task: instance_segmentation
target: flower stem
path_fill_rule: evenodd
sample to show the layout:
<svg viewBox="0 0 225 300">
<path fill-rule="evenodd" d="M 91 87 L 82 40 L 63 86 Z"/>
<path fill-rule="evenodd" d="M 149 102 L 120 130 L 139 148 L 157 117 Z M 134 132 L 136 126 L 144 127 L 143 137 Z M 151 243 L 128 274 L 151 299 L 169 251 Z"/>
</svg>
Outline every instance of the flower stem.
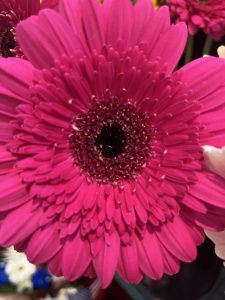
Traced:
<svg viewBox="0 0 225 300">
<path fill-rule="evenodd" d="M 185 53 L 184 64 L 189 63 L 187 62 L 191 61 L 193 53 L 194 40 L 194 36 L 189 35 L 187 44 Z"/>
<path fill-rule="evenodd" d="M 207 36 L 205 42 L 202 55 L 204 56 L 205 55 L 209 55 L 210 53 L 213 41 L 211 37 L 212 36 Z"/>
</svg>

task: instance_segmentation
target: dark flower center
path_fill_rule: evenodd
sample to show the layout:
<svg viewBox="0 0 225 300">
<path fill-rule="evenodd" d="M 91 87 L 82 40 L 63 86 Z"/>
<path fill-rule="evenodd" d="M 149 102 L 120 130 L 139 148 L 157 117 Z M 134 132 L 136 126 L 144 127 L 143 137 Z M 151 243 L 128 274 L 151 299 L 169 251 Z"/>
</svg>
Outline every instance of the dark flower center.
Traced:
<svg viewBox="0 0 225 300">
<path fill-rule="evenodd" d="M 73 129 L 69 139 L 74 161 L 89 178 L 101 183 L 109 183 L 116 184 L 128 180 L 135 179 L 140 173 L 142 169 L 146 164 L 151 154 L 150 143 L 153 134 L 152 129 L 149 124 L 148 116 L 137 110 L 135 106 L 129 103 L 122 102 L 114 96 L 105 101 L 96 101 L 87 112 L 79 115 L 73 120 L 72 125 Z"/>
<path fill-rule="evenodd" d="M 112 158 L 116 157 L 121 154 L 125 151 L 126 139 L 125 133 L 122 129 L 121 125 L 113 124 L 108 124 L 102 128 L 101 133 L 97 136 L 95 144 L 98 150 L 104 157 L 108 158 Z"/>
<path fill-rule="evenodd" d="M 14 55 L 12 51 L 10 50 L 14 49 L 14 48 L 16 44 L 15 37 L 13 33 L 11 28 L 7 28 L 2 34 L 0 38 L 0 52 L 1 56 L 6 57 L 13 57 Z"/>
</svg>

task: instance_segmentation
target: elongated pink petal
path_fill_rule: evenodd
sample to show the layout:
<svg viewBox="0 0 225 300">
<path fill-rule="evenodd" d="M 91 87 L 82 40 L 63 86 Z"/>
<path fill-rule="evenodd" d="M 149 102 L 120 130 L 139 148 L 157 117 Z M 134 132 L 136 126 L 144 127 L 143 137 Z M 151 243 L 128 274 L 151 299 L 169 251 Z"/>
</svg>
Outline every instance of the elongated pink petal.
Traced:
<svg viewBox="0 0 225 300">
<path fill-rule="evenodd" d="M 91 258 L 90 255 L 90 248 L 88 243 L 86 240 L 82 240 L 80 236 L 79 232 L 70 240 L 66 241 L 65 246 L 64 244 L 62 263 L 62 272 L 64 277 L 68 280 L 73 281 L 81 276 L 85 271 L 90 263 Z M 72 262 L 71 260 L 72 257 Z"/>
<path fill-rule="evenodd" d="M 202 106 L 202 112 L 207 111 L 208 109 L 207 104 L 212 105 L 211 100 L 207 101 L 207 96 L 216 91 L 224 86 L 224 82 L 223 78 L 225 75 L 225 61 L 214 57 L 204 57 L 191 62 L 180 69 L 178 72 L 182 74 L 182 78 L 192 92 L 192 98 L 196 100 L 200 100 L 204 101 L 204 106 Z M 218 101 L 222 101 L 221 100 L 218 96 Z M 210 81 L 210 84 L 207 82 Z"/>
<path fill-rule="evenodd" d="M 115 273 L 117 267 L 119 254 L 120 244 L 120 239 L 117 233 L 114 233 L 108 236 L 110 237 L 107 240 L 107 244 L 105 241 L 104 244 L 103 249 L 101 249 L 97 256 L 93 258 L 93 264 L 96 272 L 101 281 L 101 284 L 103 288 L 107 287 L 112 280 Z"/>
<path fill-rule="evenodd" d="M 73 1 L 64 0 L 60 2 L 59 9 L 73 29 L 77 36 L 81 37 L 82 45 L 84 49 L 85 49 L 87 53 L 95 49 L 101 51 L 102 46 L 105 42 L 103 33 L 102 14 L 102 6 L 97 2 L 99 1 L 89 0 L 82 2 L 81 0 Z M 73 17 L 76 15 L 76 18 Z"/>
<path fill-rule="evenodd" d="M 165 247 L 166 248 L 176 257 L 183 261 L 189 262 L 194 260 L 196 257 L 197 253 L 195 244 L 193 239 L 191 235 L 182 220 L 178 217 L 174 218 L 173 222 L 169 222 L 163 226 L 162 227 L 160 233 L 156 233 L 158 237 Z"/>
<path fill-rule="evenodd" d="M 135 244 L 131 245 L 133 246 L 128 245 L 126 246 L 122 246 L 118 263 L 118 272 L 122 279 L 129 283 L 138 283 L 142 279 L 143 275 L 141 271 L 139 270 L 138 257 L 137 249 Z"/>
<path fill-rule="evenodd" d="M 28 102 L 30 99 L 29 85 L 30 86 L 34 78 L 33 73 L 33 68 L 30 62 L 23 60 L 15 58 L 6 58 L 8 59 L 1 58 L 0 63 L 0 83 L 4 82 L 4 87 L 0 87 L 0 95 L 5 93 L 7 97 L 11 94 L 12 101 L 14 101 L 13 97 L 13 93 L 16 94 L 15 98 L 21 101 Z M 6 89 L 10 90 L 8 93 Z M 21 78 L 21 73 L 23 75 Z M 11 105 L 13 106 L 13 102 Z"/>
<path fill-rule="evenodd" d="M 163 262 L 163 258 L 162 256 L 163 254 L 158 242 L 157 237 L 156 238 L 154 234 L 146 233 L 143 239 L 139 241 L 135 242 L 137 243 L 138 255 L 140 263 L 140 268 L 144 274 L 146 274 L 151 278 L 155 280 L 156 280 L 162 277 L 164 270 Z"/>
<path fill-rule="evenodd" d="M 62 245 L 60 242 L 59 235 L 57 231 L 57 227 L 55 225 L 51 224 L 42 228 L 38 229 L 32 236 L 29 241 L 26 247 L 26 253 L 27 257 L 30 262 L 35 262 L 35 264 L 42 264 L 47 262 L 54 256 L 59 252 L 62 247 Z"/>
<path fill-rule="evenodd" d="M 35 67 L 39 68 L 50 67 L 54 65 L 54 61 L 58 58 L 61 58 L 62 55 L 73 55 L 81 50 L 80 41 L 74 34 L 71 29 L 62 17 L 57 13 L 52 10 L 45 10 L 40 13 L 39 17 L 34 16 L 20 23 L 17 27 L 17 36 L 21 47 L 26 56 L 32 63 Z M 43 56 L 45 58 L 43 61 Z"/>
<path fill-rule="evenodd" d="M 153 47 L 153 50 L 151 51 L 149 59 L 153 61 L 158 57 L 162 58 L 161 59 L 161 63 L 163 63 L 167 65 L 167 70 L 169 73 L 173 71 L 177 64 L 182 54 L 186 44 L 187 38 L 187 31 L 186 27 L 184 23 L 180 23 L 172 27 L 169 27 L 166 31 L 161 34 L 161 38 L 157 41 Z M 179 43 L 177 43 L 177 41 L 172 39 L 173 36 L 177 36 L 177 39 L 179 39 Z M 166 47 L 164 46 L 167 45 Z"/>
<path fill-rule="evenodd" d="M 0 244 L 6 247 L 16 244 L 23 240 L 27 238 L 37 230 L 39 226 L 39 221 L 41 214 L 40 209 L 34 209 L 33 204 L 29 201 L 8 214 L 5 218 L 3 223 L 1 224 L 0 231 Z"/>
<path fill-rule="evenodd" d="M 2 212 L 7 211 L 25 204 L 26 202 L 31 201 L 31 197 L 28 193 L 25 186 L 21 182 L 21 178 L 16 174 L 11 174 L 10 176 L 8 175 L 0 176 L 1 187 L 0 194 L 0 200 L 1 204 L 0 211 Z M 9 160 L 14 160 L 10 157 L 8 157 Z"/>
</svg>

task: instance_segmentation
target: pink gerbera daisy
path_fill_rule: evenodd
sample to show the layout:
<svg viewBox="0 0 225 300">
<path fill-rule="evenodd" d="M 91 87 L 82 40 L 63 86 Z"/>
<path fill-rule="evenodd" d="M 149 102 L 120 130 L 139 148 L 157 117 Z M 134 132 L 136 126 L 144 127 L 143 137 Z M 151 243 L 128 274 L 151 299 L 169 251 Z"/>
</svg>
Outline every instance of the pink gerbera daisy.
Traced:
<svg viewBox="0 0 225 300">
<path fill-rule="evenodd" d="M 40 0 L 0 0 L 0 56 L 7 57 L 18 56 L 22 56 L 23 54 L 19 48 L 16 41 L 15 31 L 15 27 L 19 21 L 23 20 L 32 15 L 37 14 L 40 8 L 46 8 L 48 7 L 55 8 L 58 0 L 44 0 L 40 5 Z"/>
<path fill-rule="evenodd" d="M 225 35 L 225 0 L 165 0 L 170 7 L 172 14 L 177 21 L 182 21 L 187 22 L 190 34 L 193 35 L 200 29 L 201 29 L 208 35 L 212 36 L 213 39 L 218 40 Z"/>
<path fill-rule="evenodd" d="M 198 59 L 172 74 L 186 44 L 187 30 L 184 24 L 171 25 L 168 7 L 163 7 L 156 12 L 148 0 L 139 0 L 135 6 L 128 1 L 105 0 L 101 6 L 97 0 L 62 0 L 58 13 L 52 10 L 45 10 L 18 25 L 17 34 L 20 45 L 28 61 L 14 58 L 0 59 L 0 139 L 1 143 L 0 228 L 0 244 L 4 246 L 14 245 L 18 251 L 25 251 L 29 260 L 37 264 L 47 263 L 53 274 L 65 276 L 67 280 L 74 280 L 82 275 L 93 277 L 98 276 L 104 288 L 110 283 L 116 271 L 128 283 L 138 283 L 145 274 L 154 279 L 160 278 L 164 273 L 173 274 L 178 271 L 180 261 L 190 262 L 196 258 L 196 246 L 204 240 L 202 227 L 213 230 L 221 230 L 225 225 L 225 194 L 222 179 L 206 170 L 202 163 L 201 145 L 208 144 L 219 146 L 225 137 L 225 88 L 224 84 L 225 60 L 209 57 Z"/>
</svg>

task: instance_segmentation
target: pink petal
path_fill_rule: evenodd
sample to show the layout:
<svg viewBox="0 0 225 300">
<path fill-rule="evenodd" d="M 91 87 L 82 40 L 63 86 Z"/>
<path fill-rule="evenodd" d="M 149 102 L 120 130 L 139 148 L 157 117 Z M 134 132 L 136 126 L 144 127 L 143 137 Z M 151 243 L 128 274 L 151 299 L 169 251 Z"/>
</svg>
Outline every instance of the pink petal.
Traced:
<svg viewBox="0 0 225 300">
<path fill-rule="evenodd" d="M 50 224 L 50 225 L 43 228 L 38 229 L 32 236 L 29 241 L 26 248 L 26 254 L 29 261 L 36 264 L 41 264 L 45 263 L 53 257 L 62 248 L 62 244 L 60 244 L 59 235 L 57 230 L 57 226 L 53 225 L 55 224 Z"/>
<path fill-rule="evenodd" d="M 34 210 L 33 203 L 30 201 L 12 211 L 4 218 L 4 222 L 2 222 L 0 229 L 0 244 L 5 247 L 7 247 L 16 244 L 25 239 L 29 237 L 34 231 L 38 229 L 41 212 L 39 209 Z"/>
<path fill-rule="evenodd" d="M 218 88 L 222 88 L 224 84 L 225 70 L 225 61 L 214 57 L 204 57 L 193 61 L 181 68 L 178 73 L 182 74 L 182 81 L 186 82 L 188 88 L 192 90 L 192 100 L 197 101 L 203 99 L 205 104 L 202 107 L 202 112 L 207 111 L 208 109 L 208 104 L 211 105 L 211 97 L 207 103 L 207 96 L 213 92 L 217 91 Z M 217 100 L 215 97 L 215 104 Z M 225 100 L 225 94 L 224 97 Z"/>
<path fill-rule="evenodd" d="M 196 257 L 197 253 L 195 243 L 188 230 L 187 227 L 181 219 L 180 217 L 175 217 L 172 222 L 168 222 L 162 226 L 160 232 L 156 233 L 159 239 L 165 247 L 168 250 L 176 257 L 181 260 L 186 262 L 190 262 L 194 260 Z"/>
<path fill-rule="evenodd" d="M 173 71 L 173 70 L 176 66 L 182 54 L 186 44 L 187 38 L 187 29 L 185 24 L 183 23 L 179 23 L 179 24 L 171 26 L 164 32 L 162 33 L 160 37 L 154 45 L 153 49 L 150 53 L 149 60 L 155 61 L 154 60 L 158 57 L 162 58 L 161 59 L 160 63 L 165 63 L 168 67 L 167 69 L 169 73 Z M 176 39 L 173 37 L 176 36 Z"/>
<path fill-rule="evenodd" d="M 186 227 L 190 233 L 196 244 L 197 245 L 199 245 L 203 243 L 204 241 L 204 234 L 203 229 L 200 228 L 191 222 L 187 219 L 186 220 L 185 215 L 181 214 L 182 216 L 183 222 L 187 225 Z"/>
<path fill-rule="evenodd" d="M 179 273 L 178 272 L 180 268 L 180 261 L 172 254 L 162 245 L 161 244 L 161 249 L 163 257 L 163 262 L 165 270 L 165 273 L 169 275 L 173 275 L 177 273 Z"/>
<path fill-rule="evenodd" d="M 163 260 L 162 252 L 159 243 L 158 238 L 153 234 L 151 234 L 147 232 L 142 240 L 138 240 L 137 243 L 138 254 L 140 267 L 141 271 L 148 276 L 154 280 L 156 280 L 162 277 L 164 271 Z"/>
<path fill-rule="evenodd" d="M 61 58 L 63 54 L 70 56 L 81 50 L 80 42 L 75 36 L 71 28 L 59 14 L 52 10 L 47 9 L 40 12 L 39 16 L 34 16 L 24 21 L 20 22 L 17 28 L 17 36 L 21 47 L 25 55 L 32 63 L 35 67 L 40 68 L 45 68 L 53 66 L 54 62 L 57 58 Z"/>
<path fill-rule="evenodd" d="M 121 246 L 119 259 L 118 264 L 118 268 L 117 270 L 121 278 L 128 283 L 139 283 L 141 280 L 143 276 L 142 272 L 140 272 L 139 267 L 138 255 L 136 245 L 134 242 L 132 245 Z"/>
<path fill-rule="evenodd" d="M 63 249 L 61 249 L 48 263 L 48 268 L 50 272 L 54 275 L 60 277 L 58 276 L 62 276 L 62 261 L 63 253 Z"/>
<path fill-rule="evenodd" d="M 0 190 L 0 203 L 1 203 L 0 207 L 0 211 L 2 212 L 13 209 L 24 204 L 25 203 L 30 200 L 31 202 L 31 197 L 28 193 L 25 186 L 21 182 L 21 178 L 16 174 L 11 173 L 10 175 L 0 176 L 0 183 L 1 181 Z M 10 156 L 9 159 L 11 159 Z"/>
<path fill-rule="evenodd" d="M 133 26 L 132 33 L 132 39 L 130 40 L 134 45 L 137 44 L 142 41 L 145 40 L 145 35 L 151 31 L 151 34 L 154 34 L 155 30 L 156 30 L 165 26 L 161 24 L 167 23 L 168 26 L 170 22 L 169 18 L 168 19 L 164 13 L 164 15 L 160 17 L 160 9 L 157 13 L 154 13 L 154 10 L 151 1 L 145 0 L 141 0 L 143 1 L 137 1 L 134 7 L 134 21 L 135 26 Z M 154 22 L 155 17 L 158 18 L 159 22 Z M 149 36 L 147 39 L 148 42 L 153 39 Z M 169 17 L 169 13 L 168 12 L 168 17 Z"/>
<path fill-rule="evenodd" d="M 130 43 L 131 36 L 132 30 L 134 13 L 134 9 L 130 0 L 117 1 L 110 0 L 103 2 L 104 16 L 105 25 L 106 39 L 106 43 L 115 47 L 118 40 L 121 40 L 127 47 Z"/>
<path fill-rule="evenodd" d="M 102 13 L 103 7 L 96 0 L 92 0 L 80 1 L 81 0 L 73 1 L 64 0 L 60 2 L 60 6 L 59 8 L 60 12 L 66 19 L 71 26 L 73 30 L 81 39 L 82 45 L 87 53 L 92 51 L 95 49 L 100 51 L 104 43 L 103 29 L 102 22 Z"/>
<path fill-rule="evenodd" d="M 14 58 L 0 58 L 0 82 L 2 83 L 0 87 L 0 97 L 2 98 L 3 95 L 12 99 L 12 102 L 7 105 L 12 105 L 17 101 L 21 101 L 28 102 L 30 99 L 30 94 L 29 87 L 32 83 L 33 78 L 33 67 L 28 61 L 20 59 Z M 4 87 L 3 85 L 4 82 Z"/>
<path fill-rule="evenodd" d="M 102 248 L 95 258 L 93 258 L 93 262 L 95 270 L 98 276 L 101 280 L 101 282 L 102 288 L 106 288 L 111 282 L 115 273 L 118 261 L 120 245 L 120 239 L 117 232 L 115 232 L 108 236 L 107 242 L 108 243 L 104 242 L 103 250 Z"/>
<path fill-rule="evenodd" d="M 81 237 L 79 232 L 73 237 L 66 241 L 63 249 L 62 268 L 62 272 L 64 277 L 68 280 L 73 281 L 80 277 L 85 271 L 90 263 L 91 258 L 90 251 L 90 246 L 87 240 L 83 240 Z"/>
<path fill-rule="evenodd" d="M 213 174 L 206 176 L 206 174 L 199 173 L 195 174 L 198 175 L 198 179 L 194 185 L 190 185 L 189 192 L 191 195 L 205 203 L 211 204 L 211 205 L 222 208 L 225 208 L 225 197 L 224 180 L 218 176 Z"/>
</svg>

